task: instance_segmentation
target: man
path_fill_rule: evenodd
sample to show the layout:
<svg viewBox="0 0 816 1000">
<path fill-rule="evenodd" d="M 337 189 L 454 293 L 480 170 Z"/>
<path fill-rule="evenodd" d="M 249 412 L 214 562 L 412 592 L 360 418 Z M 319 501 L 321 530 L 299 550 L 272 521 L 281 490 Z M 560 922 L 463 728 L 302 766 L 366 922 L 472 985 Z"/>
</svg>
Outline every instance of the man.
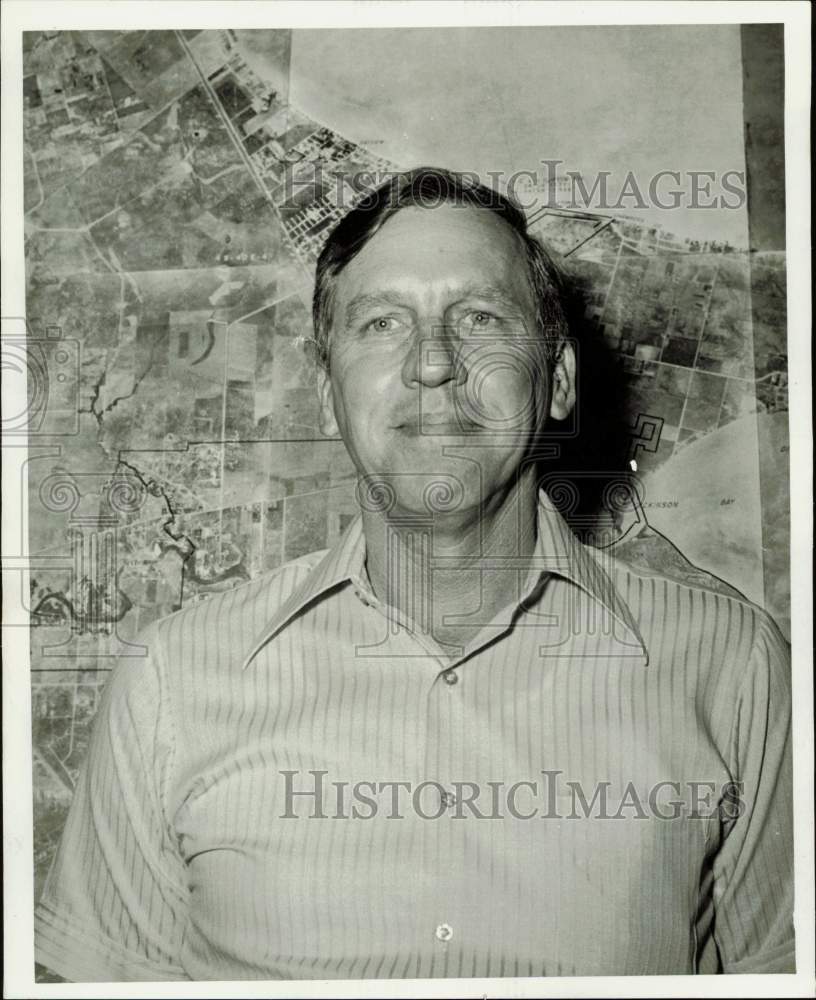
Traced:
<svg viewBox="0 0 816 1000">
<path fill-rule="evenodd" d="M 38 959 L 70 980 L 449 977 L 788 971 L 793 969 L 789 693 L 786 645 L 768 615 L 710 577 L 652 567 L 646 545 L 632 563 L 578 543 L 540 483 L 544 439 L 568 419 L 576 401 L 576 355 L 564 321 L 558 275 L 515 207 L 496 193 L 444 170 L 420 169 L 389 181 L 336 226 L 318 262 L 314 309 L 322 429 L 341 435 L 359 475 L 360 517 L 330 551 L 296 560 L 273 574 L 159 621 L 143 638 L 149 655 L 116 669 L 108 686 L 62 844 L 38 910 Z"/>
</svg>

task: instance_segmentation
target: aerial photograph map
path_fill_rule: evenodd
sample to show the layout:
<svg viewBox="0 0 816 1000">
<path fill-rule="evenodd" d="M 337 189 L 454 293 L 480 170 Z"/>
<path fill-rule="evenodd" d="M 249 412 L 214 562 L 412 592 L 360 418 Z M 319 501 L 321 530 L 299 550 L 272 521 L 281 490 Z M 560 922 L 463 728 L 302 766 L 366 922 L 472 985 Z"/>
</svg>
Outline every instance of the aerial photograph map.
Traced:
<svg viewBox="0 0 816 1000">
<path fill-rule="evenodd" d="M 332 101 L 312 97 L 304 108 L 291 84 L 298 30 L 39 31 L 24 34 L 24 146 L 27 315 L 18 334 L 29 372 L 28 481 L 30 591 L 36 898 L 58 843 L 93 718 L 115 655 L 142 656 L 138 635 L 152 621 L 268 572 L 295 557 L 331 546 L 357 513 L 354 470 L 340 440 L 324 438 L 318 428 L 311 318 L 314 265 L 329 228 L 383 179 L 426 160 L 424 148 L 400 159 L 382 135 L 347 134 L 347 120 L 331 120 Z M 749 240 L 693 231 L 627 210 L 603 211 L 574 203 L 575 179 L 551 176 L 528 184 L 530 229 L 559 255 L 580 305 L 581 337 L 611 358 L 625 385 L 625 460 L 640 482 L 638 503 L 614 541 L 643 565 L 675 561 L 685 571 L 719 578 L 768 610 L 789 635 L 785 250 L 749 247 Z M 363 116 L 386 100 L 373 81 L 369 93 L 355 92 Z M 455 150 L 442 150 L 438 161 L 456 167 Z"/>
</svg>

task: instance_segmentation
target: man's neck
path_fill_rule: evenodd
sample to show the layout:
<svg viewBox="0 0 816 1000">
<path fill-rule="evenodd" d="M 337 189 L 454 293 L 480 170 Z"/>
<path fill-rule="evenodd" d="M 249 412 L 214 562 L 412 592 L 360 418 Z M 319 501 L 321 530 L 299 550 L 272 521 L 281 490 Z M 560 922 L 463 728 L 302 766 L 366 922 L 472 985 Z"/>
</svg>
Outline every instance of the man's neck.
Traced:
<svg viewBox="0 0 816 1000">
<path fill-rule="evenodd" d="M 524 579 L 537 539 L 537 497 L 531 469 L 504 493 L 469 511 L 429 515 L 392 511 L 387 516 L 365 512 L 363 518 L 367 554 L 366 569 L 376 596 L 443 646 L 464 646 L 517 595 L 516 580 Z M 452 621 L 468 616 L 470 621 Z"/>
</svg>

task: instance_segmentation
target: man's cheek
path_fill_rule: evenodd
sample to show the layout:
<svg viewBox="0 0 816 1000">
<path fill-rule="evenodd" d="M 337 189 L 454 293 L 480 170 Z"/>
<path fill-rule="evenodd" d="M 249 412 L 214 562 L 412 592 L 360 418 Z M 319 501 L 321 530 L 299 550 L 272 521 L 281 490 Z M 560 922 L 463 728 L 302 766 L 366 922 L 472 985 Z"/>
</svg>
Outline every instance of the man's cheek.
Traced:
<svg viewBox="0 0 816 1000">
<path fill-rule="evenodd" d="M 487 429 L 503 434 L 526 430 L 535 423 L 539 406 L 536 389 L 528 373 L 515 359 L 505 360 L 501 364 L 495 363 L 491 369 L 485 367 L 468 391 L 468 405 L 472 411 L 472 416 Z"/>
</svg>

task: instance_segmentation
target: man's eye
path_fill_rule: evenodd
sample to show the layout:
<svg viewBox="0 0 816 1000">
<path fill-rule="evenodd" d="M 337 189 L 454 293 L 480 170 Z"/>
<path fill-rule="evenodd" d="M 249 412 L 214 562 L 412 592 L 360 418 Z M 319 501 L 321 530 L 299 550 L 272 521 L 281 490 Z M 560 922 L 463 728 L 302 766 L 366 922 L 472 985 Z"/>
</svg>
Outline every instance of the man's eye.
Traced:
<svg viewBox="0 0 816 1000">
<path fill-rule="evenodd" d="M 476 310 L 469 313 L 465 320 L 467 326 L 478 329 L 485 328 L 491 325 L 496 319 L 495 315 L 483 310 Z"/>
<path fill-rule="evenodd" d="M 366 330 L 375 333 L 381 334 L 394 332 L 401 328 L 402 324 L 396 317 L 378 317 L 370 321 L 366 326 Z"/>
</svg>

